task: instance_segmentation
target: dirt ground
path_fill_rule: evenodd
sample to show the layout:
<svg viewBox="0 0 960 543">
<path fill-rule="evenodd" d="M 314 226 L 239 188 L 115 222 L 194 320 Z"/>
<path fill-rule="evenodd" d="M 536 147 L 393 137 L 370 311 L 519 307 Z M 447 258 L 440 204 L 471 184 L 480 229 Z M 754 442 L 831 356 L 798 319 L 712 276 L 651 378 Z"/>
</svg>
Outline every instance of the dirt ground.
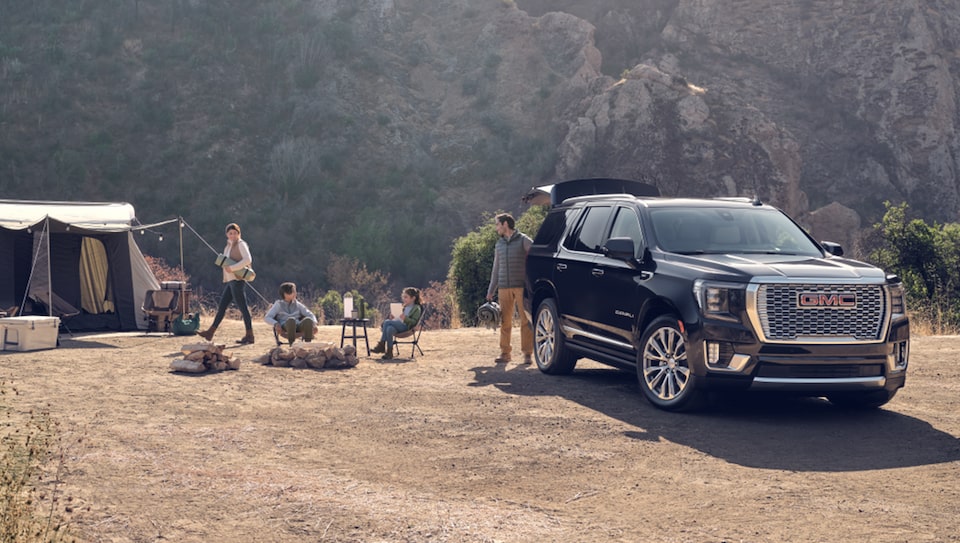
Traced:
<svg viewBox="0 0 960 543">
<path fill-rule="evenodd" d="M 582 360 L 573 376 L 551 377 L 524 365 L 495 366 L 497 332 L 484 329 L 426 331 L 421 339 L 425 355 L 388 362 L 368 357 L 349 370 L 300 370 L 262 366 L 250 361 L 272 347 L 267 325 L 258 325 L 256 345 L 233 346 L 242 333 L 240 322 L 227 322 L 215 339 L 244 361 L 240 370 L 194 376 L 169 372 L 169 365 L 189 338 L 136 334 L 63 337 L 59 349 L 0 353 L 0 379 L 20 393 L 0 406 L 20 411 L 46 406 L 62 427 L 67 447 L 64 489 L 76 505 L 70 526 L 79 540 L 95 542 L 157 541 L 356 542 L 943 542 L 960 540 L 960 337 L 915 337 L 907 386 L 882 410 L 846 413 L 821 400 L 730 399 L 696 415 L 659 412 L 641 398 L 634 375 Z M 339 342 L 340 327 L 322 327 L 319 339 Z"/>
</svg>

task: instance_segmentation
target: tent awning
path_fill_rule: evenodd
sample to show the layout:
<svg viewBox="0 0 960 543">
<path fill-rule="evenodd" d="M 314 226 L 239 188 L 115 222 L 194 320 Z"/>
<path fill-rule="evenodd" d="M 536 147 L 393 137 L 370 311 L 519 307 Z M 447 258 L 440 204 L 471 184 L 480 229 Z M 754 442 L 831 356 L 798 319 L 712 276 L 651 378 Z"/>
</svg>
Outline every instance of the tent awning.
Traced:
<svg viewBox="0 0 960 543">
<path fill-rule="evenodd" d="M 12 230 L 20 230 L 29 228 L 49 218 L 68 225 L 89 230 L 110 231 L 118 231 L 129 230 L 135 218 L 135 211 L 132 205 L 128 203 L 62 202 L 4 200 L 0 200 L 0 227 Z"/>
</svg>

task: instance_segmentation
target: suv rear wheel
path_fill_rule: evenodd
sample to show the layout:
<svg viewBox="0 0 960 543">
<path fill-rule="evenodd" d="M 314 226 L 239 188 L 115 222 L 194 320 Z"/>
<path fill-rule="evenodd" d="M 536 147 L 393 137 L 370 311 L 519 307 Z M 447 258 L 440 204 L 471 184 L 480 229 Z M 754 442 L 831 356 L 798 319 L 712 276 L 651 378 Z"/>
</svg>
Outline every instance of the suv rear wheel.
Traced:
<svg viewBox="0 0 960 543">
<path fill-rule="evenodd" d="M 697 380 L 689 364 L 686 337 L 680 329 L 675 317 L 664 316 L 656 319 L 647 327 L 642 337 L 638 355 L 637 372 L 641 389 L 649 401 L 659 408 L 672 411 L 691 410 L 700 406 L 704 394 L 697 387 Z"/>
<path fill-rule="evenodd" d="M 565 341 L 560 326 L 560 321 L 555 301 L 551 297 L 541 301 L 537 309 L 534 324 L 534 348 L 537 365 L 543 373 L 555 375 L 564 375 L 573 372 L 577 359 L 565 346 Z"/>
</svg>

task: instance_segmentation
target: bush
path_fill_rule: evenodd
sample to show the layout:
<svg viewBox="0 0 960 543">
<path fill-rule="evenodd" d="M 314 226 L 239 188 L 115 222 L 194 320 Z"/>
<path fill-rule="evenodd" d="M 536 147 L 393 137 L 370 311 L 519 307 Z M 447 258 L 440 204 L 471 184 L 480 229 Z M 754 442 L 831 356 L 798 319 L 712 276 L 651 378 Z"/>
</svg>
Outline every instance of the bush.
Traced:
<svg viewBox="0 0 960 543">
<path fill-rule="evenodd" d="M 960 328 L 960 224 L 952 223 L 941 225 L 935 223 L 931 225 L 920 219 L 907 219 L 907 203 L 894 206 L 885 201 L 887 210 L 880 224 L 875 225 L 882 238 L 880 246 L 871 253 L 871 260 L 881 267 L 898 275 L 903 282 L 912 316 L 920 321 L 923 328 L 935 333 L 956 333 Z"/>
<path fill-rule="evenodd" d="M 334 324 L 338 322 L 339 316 L 343 314 L 343 303 L 342 298 L 339 292 L 335 290 L 328 290 L 324 295 L 316 300 L 316 304 L 321 311 L 323 316 L 318 315 L 318 320 L 326 324 Z"/>
<path fill-rule="evenodd" d="M 425 322 L 428 329 L 444 329 L 458 327 L 460 322 L 456 309 L 456 301 L 454 289 L 450 281 L 441 282 L 432 281 L 428 287 L 421 289 L 421 297 L 423 302 L 429 305 L 430 309 Z"/>
<path fill-rule="evenodd" d="M 64 541 L 67 534 L 67 516 L 73 512 L 72 497 L 62 497 L 60 482 L 63 474 L 65 455 L 62 451 L 58 425 L 52 421 L 47 413 L 30 411 L 26 420 L 7 420 L 0 427 L 0 542 L 51 542 Z M 44 478 L 44 470 L 52 465 L 56 471 L 52 479 Z M 6 418 L 13 418 L 14 412 L 2 405 Z M 7 398 L 7 391 L 0 382 L 0 397 Z"/>
<path fill-rule="evenodd" d="M 186 274 L 182 267 L 173 267 L 167 264 L 163 258 L 144 255 L 144 258 L 157 280 L 161 282 L 168 281 L 181 281 L 189 283 L 190 275 Z"/>
</svg>

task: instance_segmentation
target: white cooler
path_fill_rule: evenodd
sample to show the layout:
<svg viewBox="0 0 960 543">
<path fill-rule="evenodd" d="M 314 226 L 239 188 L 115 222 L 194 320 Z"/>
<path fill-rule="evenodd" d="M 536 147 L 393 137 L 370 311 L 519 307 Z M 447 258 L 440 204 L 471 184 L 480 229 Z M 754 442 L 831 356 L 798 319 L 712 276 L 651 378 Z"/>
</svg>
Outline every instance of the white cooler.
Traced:
<svg viewBox="0 0 960 543">
<path fill-rule="evenodd" d="M 39 316 L 12 317 L 0 318 L 0 347 L 6 351 L 27 351 L 56 348 L 60 321 L 59 317 Z"/>
</svg>

